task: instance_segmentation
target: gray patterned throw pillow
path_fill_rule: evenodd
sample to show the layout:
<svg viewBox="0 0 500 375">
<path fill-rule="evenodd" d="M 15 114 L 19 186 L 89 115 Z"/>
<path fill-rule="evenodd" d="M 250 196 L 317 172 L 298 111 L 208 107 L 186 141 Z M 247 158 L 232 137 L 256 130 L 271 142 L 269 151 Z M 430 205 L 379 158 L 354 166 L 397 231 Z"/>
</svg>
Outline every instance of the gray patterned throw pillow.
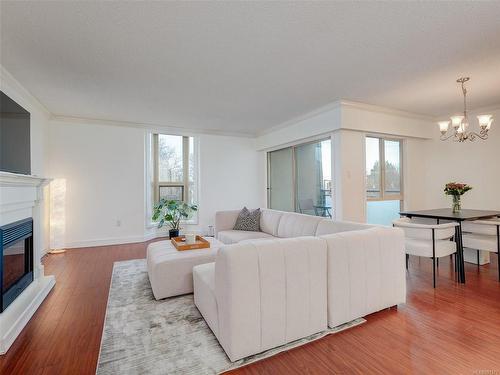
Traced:
<svg viewBox="0 0 500 375">
<path fill-rule="evenodd" d="M 260 217 L 261 213 L 260 208 L 253 210 L 248 210 L 245 206 L 240 212 L 233 229 L 235 230 L 250 231 L 260 231 Z"/>
</svg>

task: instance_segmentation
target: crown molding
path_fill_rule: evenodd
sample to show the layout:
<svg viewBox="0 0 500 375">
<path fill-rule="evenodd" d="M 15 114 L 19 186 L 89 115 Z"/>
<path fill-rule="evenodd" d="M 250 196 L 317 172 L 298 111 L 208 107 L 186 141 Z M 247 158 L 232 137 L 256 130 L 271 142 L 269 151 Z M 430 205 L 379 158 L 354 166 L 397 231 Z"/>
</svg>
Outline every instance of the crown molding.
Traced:
<svg viewBox="0 0 500 375">
<path fill-rule="evenodd" d="M 14 93 L 19 93 L 22 98 L 15 101 L 25 102 L 31 107 L 36 109 L 43 113 L 48 119 L 51 115 L 51 112 L 30 92 L 7 70 L 0 63 L 0 86 L 2 90 L 6 95 L 10 96 L 19 96 Z M 12 95 L 8 92 L 4 92 L 6 91 L 12 91 L 15 95 Z"/>
<path fill-rule="evenodd" d="M 314 110 L 293 118 L 281 123 L 261 131 L 257 132 L 257 137 L 265 135 L 294 125 L 300 122 L 330 111 L 341 108 L 342 100 L 337 101 L 333 102 L 326 105 L 318 108 Z"/>
<path fill-rule="evenodd" d="M 422 114 L 405 111 L 392 108 L 375 105 L 344 99 L 340 101 L 342 107 L 348 107 L 367 111 L 372 112 L 381 113 L 403 117 L 407 118 L 414 119 L 429 121 L 433 121 L 435 117 L 428 115 Z"/>
<path fill-rule="evenodd" d="M 343 107 L 347 107 L 377 113 L 381 113 L 413 119 L 428 121 L 434 121 L 434 117 L 432 116 L 421 114 L 385 107 L 344 99 L 341 99 L 297 117 L 291 119 L 257 133 L 257 136 L 261 136 L 283 129 L 327 112 L 339 109 L 342 110 Z"/>
<path fill-rule="evenodd" d="M 134 128 L 151 131 L 168 132 L 172 134 L 187 135 L 198 135 L 202 134 L 211 135 L 236 137 L 255 138 L 255 134 L 251 133 L 234 131 L 227 131 L 212 129 L 203 129 L 189 128 L 170 126 L 152 123 L 141 123 L 129 121 L 120 121 L 71 116 L 59 115 L 51 115 L 50 121 L 59 122 L 67 124 L 84 124 L 103 125 Z"/>
</svg>

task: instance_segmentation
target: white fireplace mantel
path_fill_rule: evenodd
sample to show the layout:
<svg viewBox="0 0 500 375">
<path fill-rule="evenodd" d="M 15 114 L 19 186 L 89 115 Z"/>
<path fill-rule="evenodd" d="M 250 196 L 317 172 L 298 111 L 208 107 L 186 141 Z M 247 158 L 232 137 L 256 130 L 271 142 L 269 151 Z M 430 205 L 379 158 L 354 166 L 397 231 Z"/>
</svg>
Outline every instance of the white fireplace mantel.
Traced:
<svg viewBox="0 0 500 375">
<path fill-rule="evenodd" d="M 0 171 L 0 186 L 38 186 L 45 185 L 50 182 L 50 179 L 44 178 L 32 175 L 26 175 L 7 172 Z"/>
<path fill-rule="evenodd" d="M 45 275 L 43 266 L 40 261 L 42 253 L 42 211 L 41 206 L 43 199 L 43 187 L 49 183 L 50 179 L 27 175 L 23 175 L 5 172 L 0 172 L 0 226 L 30 217 L 33 217 L 33 254 L 34 264 L 33 268 L 34 280 L 0 315 L 0 354 L 5 354 L 17 337 L 41 304 L 55 284 L 55 276 Z"/>
</svg>

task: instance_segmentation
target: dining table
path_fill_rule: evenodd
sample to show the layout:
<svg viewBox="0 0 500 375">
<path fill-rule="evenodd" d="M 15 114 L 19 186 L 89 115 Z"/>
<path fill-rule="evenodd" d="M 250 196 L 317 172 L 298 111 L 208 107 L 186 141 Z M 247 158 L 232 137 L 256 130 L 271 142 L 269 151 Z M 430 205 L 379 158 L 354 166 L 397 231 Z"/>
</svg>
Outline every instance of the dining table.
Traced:
<svg viewBox="0 0 500 375">
<path fill-rule="evenodd" d="M 411 211 L 402 211 L 398 214 L 410 218 L 414 217 L 434 219 L 438 225 L 441 220 L 454 221 L 459 224 L 455 227 L 455 240 L 457 244 L 457 253 L 456 257 L 458 280 L 461 283 L 465 283 L 465 268 L 463 252 L 462 227 L 462 223 L 465 221 L 470 221 L 500 217 L 500 211 L 483 210 L 473 209 L 462 209 L 456 213 L 450 208 L 441 208 L 439 209 L 434 209 Z"/>
</svg>

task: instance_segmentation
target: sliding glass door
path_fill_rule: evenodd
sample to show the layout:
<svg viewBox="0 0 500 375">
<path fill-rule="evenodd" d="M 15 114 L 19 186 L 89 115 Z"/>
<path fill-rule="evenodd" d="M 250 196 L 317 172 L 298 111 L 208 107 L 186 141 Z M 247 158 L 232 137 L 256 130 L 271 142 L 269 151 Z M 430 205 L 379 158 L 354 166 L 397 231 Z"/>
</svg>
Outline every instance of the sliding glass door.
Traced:
<svg viewBox="0 0 500 375">
<path fill-rule="evenodd" d="M 366 137 L 366 185 L 367 207 L 366 211 L 367 223 L 387 225 L 391 225 L 392 221 L 399 218 L 399 213 L 402 208 L 403 199 L 402 168 L 402 141 L 397 139 L 389 139 L 374 137 Z"/>
<path fill-rule="evenodd" d="M 269 190 L 268 203 L 269 207 L 277 210 L 286 211 L 295 211 L 294 197 L 295 193 L 293 183 L 294 179 L 293 156 L 293 150 L 290 148 L 286 148 L 268 153 L 268 192 Z"/>
<path fill-rule="evenodd" d="M 331 188 L 332 184 L 331 171 L 331 141 L 328 139 L 299 145 L 275 151 L 268 153 L 268 206 L 273 209 L 299 212 L 312 215 L 332 217 L 332 197 Z"/>
</svg>

